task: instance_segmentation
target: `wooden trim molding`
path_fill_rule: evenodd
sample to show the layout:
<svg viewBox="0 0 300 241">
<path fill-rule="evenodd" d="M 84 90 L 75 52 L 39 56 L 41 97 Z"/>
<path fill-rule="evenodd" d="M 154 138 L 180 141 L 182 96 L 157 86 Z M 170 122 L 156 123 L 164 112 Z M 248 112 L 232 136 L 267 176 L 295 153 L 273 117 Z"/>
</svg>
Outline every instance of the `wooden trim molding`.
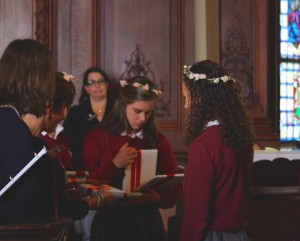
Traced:
<svg viewBox="0 0 300 241">
<path fill-rule="evenodd" d="M 33 38 L 40 42 L 49 48 L 52 52 L 54 56 L 55 66 L 56 64 L 57 48 L 56 40 L 57 36 L 57 0 L 42 0 L 44 1 L 37 0 L 33 0 Z"/>
</svg>

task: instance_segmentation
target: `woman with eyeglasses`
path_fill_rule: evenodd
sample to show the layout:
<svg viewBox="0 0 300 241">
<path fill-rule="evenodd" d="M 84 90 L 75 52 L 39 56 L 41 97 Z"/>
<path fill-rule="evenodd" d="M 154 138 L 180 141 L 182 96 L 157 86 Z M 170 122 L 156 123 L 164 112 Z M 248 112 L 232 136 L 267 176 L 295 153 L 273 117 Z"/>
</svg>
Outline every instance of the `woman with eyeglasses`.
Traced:
<svg viewBox="0 0 300 241">
<path fill-rule="evenodd" d="M 81 157 L 82 147 L 84 139 L 85 133 L 93 127 L 98 125 L 107 115 L 110 111 L 113 105 L 114 99 L 110 93 L 110 81 L 108 76 L 105 71 L 98 67 L 92 67 L 87 69 L 84 73 L 83 80 L 83 84 L 79 100 L 79 104 L 70 108 L 66 119 L 64 123 L 64 134 L 67 136 L 72 154 L 73 164 L 73 170 L 79 170 L 82 168 L 81 161 Z"/>
<path fill-rule="evenodd" d="M 111 90 L 111 84 L 107 73 L 99 67 L 89 67 L 84 73 L 83 80 L 83 84 L 79 100 L 79 104 L 70 108 L 66 119 L 64 123 L 64 131 L 60 134 L 58 138 L 66 140 L 64 142 L 68 144 L 72 154 L 73 168 L 75 170 L 82 170 L 82 161 L 81 163 L 82 150 L 85 134 L 92 128 L 100 124 L 106 117 L 112 108 L 114 100 Z M 80 224 L 82 237 L 81 241 L 85 241 L 89 240 L 91 223 L 95 214 L 95 210 L 90 210 L 88 215 L 84 219 L 80 220 Z"/>
</svg>

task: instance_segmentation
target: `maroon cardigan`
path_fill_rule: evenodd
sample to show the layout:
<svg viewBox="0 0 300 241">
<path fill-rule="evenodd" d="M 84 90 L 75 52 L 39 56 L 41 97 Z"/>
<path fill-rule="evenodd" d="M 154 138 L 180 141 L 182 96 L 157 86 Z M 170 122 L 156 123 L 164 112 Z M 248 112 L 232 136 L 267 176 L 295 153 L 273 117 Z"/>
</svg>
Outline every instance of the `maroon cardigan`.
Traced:
<svg viewBox="0 0 300 241">
<path fill-rule="evenodd" d="M 141 149 L 142 139 L 138 138 L 139 137 L 132 138 L 128 136 L 114 135 L 110 133 L 105 129 L 100 127 L 98 127 L 91 130 L 87 135 L 84 142 L 82 156 L 82 160 L 85 170 L 89 171 L 91 178 L 107 181 L 107 183 L 120 189 L 122 180 L 124 173 L 124 169 L 117 169 L 112 161 L 121 147 L 128 141 L 129 146 Z M 171 147 L 165 136 L 159 132 L 159 140 L 157 146 L 158 153 L 157 164 L 157 172 L 160 174 L 171 174 L 178 173 L 178 167 Z M 161 208 L 167 208 L 172 207 L 176 202 L 182 191 L 182 185 L 178 185 L 162 193 L 161 192 L 162 199 Z"/>
<path fill-rule="evenodd" d="M 205 235 L 208 230 L 219 231 L 236 231 L 245 228 L 247 224 L 246 219 L 246 211 L 247 209 L 253 162 L 253 152 L 252 145 L 241 151 L 241 155 L 236 155 L 235 151 L 231 148 L 225 146 L 223 140 L 221 130 L 219 126 L 211 126 L 202 134 L 195 139 L 190 146 L 187 166 L 185 170 L 184 191 L 185 206 L 183 222 L 180 239 L 182 241 L 199 241 L 204 239 Z"/>
</svg>

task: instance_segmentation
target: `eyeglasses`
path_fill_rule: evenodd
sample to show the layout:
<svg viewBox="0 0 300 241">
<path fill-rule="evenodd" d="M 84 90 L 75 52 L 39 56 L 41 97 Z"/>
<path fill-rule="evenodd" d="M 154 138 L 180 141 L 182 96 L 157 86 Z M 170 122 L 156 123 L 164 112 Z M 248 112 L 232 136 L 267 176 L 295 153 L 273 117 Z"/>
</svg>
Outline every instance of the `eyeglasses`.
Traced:
<svg viewBox="0 0 300 241">
<path fill-rule="evenodd" d="M 102 85 L 106 83 L 104 79 L 100 79 L 98 80 L 87 80 L 87 81 L 86 85 L 89 86 L 96 86 L 98 83 L 98 85 Z"/>
</svg>

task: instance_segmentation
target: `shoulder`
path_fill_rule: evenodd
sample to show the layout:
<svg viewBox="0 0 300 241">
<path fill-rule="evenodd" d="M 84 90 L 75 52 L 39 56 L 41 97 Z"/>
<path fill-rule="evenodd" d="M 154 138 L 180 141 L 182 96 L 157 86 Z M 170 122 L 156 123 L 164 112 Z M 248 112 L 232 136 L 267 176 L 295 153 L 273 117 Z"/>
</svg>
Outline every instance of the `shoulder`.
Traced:
<svg viewBox="0 0 300 241">
<path fill-rule="evenodd" d="M 13 110 L 9 109 L 3 109 L 3 111 L 0 111 L 0 132 L 2 135 L 9 134 L 13 139 L 13 136 L 17 135 L 19 137 L 31 137 L 31 133 L 30 130 L 23 120 L 18 117 Z"/>
<path fill-rule="evenodd" d="M 222 138 L 222 132 L 220 127 L 218 126 L 212 126 L 208 128 L 201 134 L 193 140 L 192 144 L 201 142 L 202 143 L 206 143 L 208 144 L 212 142 L 215 142 L 216 139 L 220 141 Z"/>
<path fill-rule="evenodd" d="M 164 147 L 169 146 L 171 149 L 171 145 L 168 139 L 163 133 L 159 132 L 158 133 L 158 147 L 162 146 Z"/>
<path fill-rule="evenodd" d="M 199 151 L 205 149 L 210 152 L 224 146 L 224 140 L 223 142 L 222 132 L 220 126 L 211 126 L 201 134 L 192 141 L 190 148 L 190 150 L 195 150 Z"/>
</svg>

